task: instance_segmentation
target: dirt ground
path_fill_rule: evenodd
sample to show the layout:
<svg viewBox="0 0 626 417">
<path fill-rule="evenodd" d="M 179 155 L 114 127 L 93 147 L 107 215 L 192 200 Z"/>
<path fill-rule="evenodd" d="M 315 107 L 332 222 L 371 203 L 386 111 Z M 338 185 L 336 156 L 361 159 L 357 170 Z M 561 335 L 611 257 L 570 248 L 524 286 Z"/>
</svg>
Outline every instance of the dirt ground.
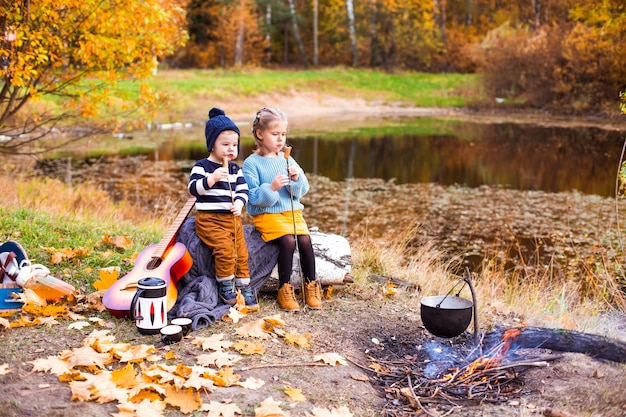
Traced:
<svg viewBox="0 0 626 417">
<path fill-rule="evenodd" d="M 32 372 L 32 361 L 80 347 L 85 337 L 95 329 L 106 329 L 121 342 L 153 344 L 161 355 L 173 350 L 176 359 L 169 362 L 193 365 L 197 357 L 205 352 L 193 343 L 194 338 L 222 333 L 227 340 L 239 340 L 235 330 L 242 323 L 278 314 L 285 320 L 284 330 L 310 336 L 310 348 L 294 346 L 275 336 L 262 342 L 267 351 L 262 355 L 246 356 L 232 368 L 243 378 L 254 377 L 266 382 L 258 389 L 236 387 L 218 388 L 201 395 L 203 402 L 216 401 L 237 404 L 243 416 L 254 416 L 259 403 L 270 397 L 282 404 L 284 415 L 297 416 L 343 415 L 337 410 L 345 406 L 353 416 L 439 416 L 448 415 L 474 417 L 519 416 L 591 416 L 616 417 L 626 415 L 626 365 L 592 358 L 584 354 L 545 351 L 539 348 L 527 355 L 552 355 L 547 366 L 525 368 L 518 373 L 510 393 L 503 393 L 500 402 L 471 405 L 459 400 L 457 406 L 424 402 L 427 411 L 409 406 L 409 401 L 399 392 L 407 377 L 422 375 L 428 363 L 424 348 L 432 342 L 466 353 L 472 338 L 471 327 L 461 336 L 451 339 L 437 338 L 426 331 L 420 317 L 419 301 L 423 294 L 406 288 L 391 298 L 383 295 L 383 284 L 372 281 L 367 288 L 336 288 L 321 310 L 286 314 L 278 310 L 272 293 L 260 295 L 260 311 L 244 317 L 240 324 L 218 322 L 215 326 L 194 332 L 177 344 L 166 346 L 155 336 L 140 336 L 130 322 L 113 318 L 106 313 L 89 312 L 83 314 L 104 318 L 104 324 L 69 330 L 70 320 L 60 320 L 58 325 L 5 329 L 0 326 L 0 363 L 9 365 L 0 375 L 0 417 L 17 416 L 108 416 L 118 412 L 115 404 L 73 400 L 69 385 L 50 373 Z M 305 94 L 284 98 L 259 98 L 258 105 L 275 105 L 287 110 L 294 123 L 328 118 L 355 117 L 355 112 L 365 117 L 412 115 L 454 116 L 457 112 L 433 109 L 415 109 Z M 493 310 L 482 313 L 481 318 L 505 328 L 519 325 L 519 318 Z M 333 352 L 345 357 L 345 364 L 333 366 L 314 361 L 317 355 Z M 306 400 L 292 401 L 285 393 L 286 388 L 300 388 Z M 185 414 L 169 406 L 163 415 L 176 416 Z M 334 414 L 314 411 L 314 406 L 328 410 L 336 409 Z M 215 415 L 197 411 L 191 415 Z M 247 112 L 233 116 L 249 117 Z"/>
<path fill-rule="evenodd" d="M 118 411 L 114 403 L 101 404 L 91 401 L 72 401 L 69 385 L 48 373 L 31 373 L 33 359 L 56 355 L 64 350 L 80 347 L 84 338 L 95 329 L 110 329 L 118 340 L 136 344 L 152 344 L 163 354 L 171 350 L 175 353 L 175 362 L 192 366 L 199 355 L 207 353 L 193 343 L 194 337 L 223 333 L 226 340 L 239 340 L 234 330 L 243 323 L 278 314 L 285 320 L 284 330 L 310 336 L 310 348 L 290 345 L 276 337 L 263 341 L 267 353 L 246 357 L 234 366 L 234 371 L 245 379 L 253 377 L 266 381 L 263 386 L 254 390 L 237 387 L 219 388 L 201 395 L 203 402 L 216 401 L 234 403 L 242 410 L 242 415 L 253 416 L 255 407 L 269 397 L 282 403 L 286 415 L 305 416 L 317 407 L 329 410 L 347 407 L 354 416 L 416 416 L 425 414 L 408 406 L 408 402 L 399 392 L 399 386 L 405 383 L 406 375 L 420 376 L 427 363 L 423 348 L 432 341 L 464 352 L 472 338 L 471 330 L 454 339 L 435 338 L 424 329 L 419 314 L 419 295 L 409 290 L 391 298 L 380 296 L 383 287 L 373 283 L 362 295 L 354 294 L 348 288 L 336 289 L 333 297 L 325 302 L 322 310 L 286 314 L 278 310 L 272 294 L 262 294 L 260 311 L 246 316 L 237 324 L 219 322 L 216 326 L 193 332 L 176 345 L 165 345 L 155 336 L 140 336 L 129 321 L 111 318 L 106 312 L 98 315 L 106 319 L 104 327 L 92 326 L 80 330 L 67 328 L 71 321 L 65 320 L 52 327 L 21 328 L 1 331 L 2 348 L 0 363 L 9 363 L 9 373 L 0 376 L 0 416 L 107 416 Z M 548 366 L 520 370 L 516 380 L 517 389 L 493 404 L 461 405 L 452 409 L 452 415 L 465 416 L 623 416 L 626 412 L 626 400 L 623 394 L 626 384 L 626 365 L 594 359 L 582 354 L 553 352 Z M 333 352 L 345 358 L 345 365 L 330 366 L 314 360 L 315 356 Z M 451 410 L 449 405 L 428 404 L 429 415 L 441 415 Z M 301 389 L 306 401 L 293 401 L 283 392 L 287 388 Z M 514 317 L 497 317 L 503 327 L 515 325 Z M 165 415 L 184 415 L 175 409 L 168 408 Z M 396 375 L 397 382 L 389 383 L 389 375 Z"/>
</svg>

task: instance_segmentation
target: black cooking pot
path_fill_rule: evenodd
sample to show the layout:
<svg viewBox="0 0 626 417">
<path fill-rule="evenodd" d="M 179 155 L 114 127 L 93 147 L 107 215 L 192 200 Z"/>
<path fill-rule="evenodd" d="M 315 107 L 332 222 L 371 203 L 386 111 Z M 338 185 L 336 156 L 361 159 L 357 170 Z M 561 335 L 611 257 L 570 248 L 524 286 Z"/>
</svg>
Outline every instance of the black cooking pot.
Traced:
<svg viewBox="0 0 626 417">
<path fill-rule="evenodd" d="M 472 318 L 473 306 L 473 302 L 464 298 L 456 296 L 429 296 L 421 300 L 421 319 L 426 329 L 435 336 L 449 338 L 458 336 L 464 332 L 469 325 Z"/>
</svg>

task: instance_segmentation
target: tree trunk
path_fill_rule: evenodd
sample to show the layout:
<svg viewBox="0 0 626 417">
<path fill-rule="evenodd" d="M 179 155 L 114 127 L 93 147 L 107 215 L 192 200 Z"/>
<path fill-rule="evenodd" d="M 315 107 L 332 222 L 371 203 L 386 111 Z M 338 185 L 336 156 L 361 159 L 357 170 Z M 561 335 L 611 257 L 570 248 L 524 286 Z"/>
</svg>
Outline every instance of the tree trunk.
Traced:
<svg viewBox="0 0 626 417">
<path fill-rule="evenodd" d="M 378 21 L 377 16 L 378 18 L 377 0 L 370 0 L 370 62 L 370 66 L 377 67 L 381 65 L 383 61 L 382 58 L 381 47 L 380 42 L 378 38 L 378 34 L 377 27 Z"/>
<path fill-rule="evenodd" d="M 353 0 L 346 0 L 347 15 L 348 19 L 350 37 L 352 56 L 352 66 L 356 67 L 358 63 L 358 55 L 356 34 L 355 23 L 354 11 L 353 4 Z"/>
<path fill-rule="evenodd" d="M 238 29 L 235 50 L 234 63 L 235 67 L 242 67 L 243 63 L 243 52 L 245 33 L 245 7 L 244 0 L 240 0 Z"/>
<path fill-rule="evenodd" d="M 594 358 L 607 360 L 622 363 L 626 363 L 626 343 L 619 340 L 597 335 L 561 329 L 527 327 L 521 329 L 521 334 L 512 339 L 511 349 L 517 348 L 542 348 L 566 352 L 583 353 Z M 483 346 L 492 346 L 501 342 L 505 330 L 492 331 L 484 336 Z"/>
<path fill-rule="evenodd" d="M 306 52 L 300 34 L 296 11 L 295 12 L 294 0 L 288 0 L 289 4 L 290 12 L 292 18 L 292 22 L 294 34 L 298 47 L 300 55 L 301 63 L 303 67 L 307 67 L 307 63 Z"/>
<path fill-rule="evenodd" d="M 270 32 L 271 18 L 272 11 L 271 4 L 268 3 L 266 10 L 266 14 L 265 18 L 266 22 L 266 26 L 265 43 L 266 43 L 265 50 L 265 61 L 266 65 L 269 65 L 271 61 L 271 36 Z"/>
<path fill-rule="evenodd" d="M 319 63 L 318 38 L 318 24 L 319 4 L 319 0 L 314 0 L 313 28 L 313 46 L 314 50 L 313 64 L 316 68 Z"/>
</svg>

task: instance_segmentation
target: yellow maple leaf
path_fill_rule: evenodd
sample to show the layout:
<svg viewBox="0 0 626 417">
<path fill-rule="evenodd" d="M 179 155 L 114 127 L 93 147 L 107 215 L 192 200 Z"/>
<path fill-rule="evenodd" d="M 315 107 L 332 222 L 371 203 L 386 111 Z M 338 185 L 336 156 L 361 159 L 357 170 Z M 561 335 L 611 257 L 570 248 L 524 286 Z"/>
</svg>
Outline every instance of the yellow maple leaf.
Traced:
<svg viewBox="0 0 626 417">
<path fill-rule="evenodd" d="M 255 409 L 255 417 L 285 417 L 287 416 L 280 407 L 280 402 L 275 401 L 272 397 L 268 397 L 267 399 L 263 400 L 260 404 L 260 406 Z"/>
<path fill-rule="evenodd" d="M 136 377 L 136 371 L 132 363 L 128 363 L 126 367 L 111 371 L 111 381 L 115 384 L 120 387 L 129 388 L 137 385 L 139 382 Z"/>
<path fill-rule="evenodd" d="M 164 359 L 169 360 L 177 359 L 176 358 L 175 353 L 173 350 L 169 350 L 164 356 Z"/>
<path fill-rule="evenodd" d="M 285 394 L 286 394 L 294 401 L 296 401 L 301 402 L 306 401 L 306 397 L 302 394 L 302 390 L 298 388 L 293 388 L 289 387 L 284 389 Z"/>
<path fill-rule="evenodd" d="M 207 354 L 203 354 L 196 357 L 197 363 L 203 366 L 215 366 L 219 368 L 232 365 L 242 359 L 240 356 L 236 355 L 229 354 L 225 352 L 221 351 L 218 351 Z"/>
<path fill-rule="evenodd" d="M 106 244 L 108 244 L 120 249 L 125 250 L 130 249 L 133 243 L 131 239 L 126 235 L 117 236 L 113 237 L 108 234 L 102 236 L 101 241 Z"/>
<path fill-rule="evenodd" d="M 232 346 L 232 342 L 224 340 L 224 336 L 223 333 L 212 334 L 212 335 L 208 337 L 203 337 L 197 336 L 192 340 L 192 344 L 197 346 L 201 346 L 204 351 L 208 350 L 212 350 L 216 351 L 230 348 Z"/>
<path fill-rule="evenodd" d="M 245 381 L 241 381 L 236 384 L 241 387 L 247 389 L 255 390 L 265 385 L 265 381 L 254 377 L 248 377 Z"/>
<path fill-rule="evenodd" d="M 96 290 L 103 291 L 109 289 L 117 280 L 120 274 L 120 267 L 116 266 L 111 266 L 113 267 L 102 268 L 98 270 L 100 280 L 94 282 L 93 286 Z"/>
<path fill-rule="evenodd" d="M 242 340 L 238 340 L 240 341 L 235 342 L 232 347 L 240 353 L 246 355 L 259 354 L 263 354 L 266 350 L 264 346 L 259 342 L 253 342 Z"/>
<path fill-rule="evenodd" d="M 263 327 L 265 325 L 265 321 L 263 319 L 259 319 L 251 322 L 243 323 L 240 327 L 236 328 L 236 334 L 239 336 L 244 336 L 256 338 L 267 339 L 270 337 L 264 330 Z"/>
<path fill-rule="evenodd" d="M 332 285 L 328 285 L 325 290 L 324 294 L 324 298 L 326 299 L 330 299 L 332 298 L 332 294 L 334 289 Z"/>
<path fill-rule="evenodd" d="M 332 366 L 338 365 L 348 365 L 347 361 L 340 355 L 336 353 L 329 352 L 321 354 L 315 356 L 314 359 L 315 362 L 323 362 Z"/>
<path fill-rule="evenodd" d="M 211 379 L 216 386 L 227 387 L 234 385 L 238 383 L 241 377 L 240 375 L 234 373 L 233 369 L 229 367 L 224 367 L 219 369 L 217 373 L 212 375 L 204 375 L 208 378 Z"/>
<path fill-rule="evenodd" d="M 386 280 L 385 286 L 383 290 L 383 295 L 386 296 L 392 296 L 396 294 L 398 290 L 397 289 L 397 285 L 393 284 L 388 280 L 387 282 Z"/>
<path fill-rule="evenodd" d="M 33 367 L 32 372 L 49 372 L 59 376 L 64 374 L 73 372 L 72 367 L 68 362 L 62 359 L 57 356 L 49 356 L 46 358 L 39 358 L 32 361 Z"/>
<path fill-rule="evenodd" d="M 239 415 L 243 414 L 242 412 L 236 404 L 232 404 L 218 402 L 210 400 L 209 404 L 203 404 L 199 411 L 209 411 L 208 416 L 223 417 L 235 417 L 235 415 Z"/>
<path fill-rule="evenodd" d="M 192 388 L 179 390 L 172 386 L 168 386 L 166 389 L 166 395 L 164 399 L 164 402 L 174 407 L 179 408 L 182 413 L 189 414 L 196 410 L 201 406 L 202 402 L 200 398 L 199 393 L 195 392 Z"/>
<path fill-rule="evenodd" d="M 235 307 L 231 307 L 228 313 L 223 316 L 222 319 L 223 320 L 227 322 L 237 323 L 239 322 L 241 318 L 245 317 L 246 314 L 242 311 L 240 311 L 236 308 Z"/>
<path fill-rule="evenodd" d="M 83 347 L 64 352 L 60 356 L 60 358 L 65 360 L 73 367 L 80 367 L 95 370 L 104 368 L 106 364 L 110 363 L 113 360 L 108 353 L 99 353 L 89 346 L 83 346 Z"/>
<path fill-rule="evenodd" d="M 310 334 L 300 335 L 300 334 L 288 332 L 285 336 L 285 341 L 289 344 L 297 345 L 301 347 L 306 348 L 310 347 L 309 338 L 310 340 Z"/>
<path fill-rule="evenodd" d="M 54 318 L 58 317 L 62 317 L 66 316 L 69 310 L 67 305 L 59 304 L 41 305 L 25 304 L 22 308 L 23 311 L 29 314 L 37 316 L 50 317 Z"/>
</svg>

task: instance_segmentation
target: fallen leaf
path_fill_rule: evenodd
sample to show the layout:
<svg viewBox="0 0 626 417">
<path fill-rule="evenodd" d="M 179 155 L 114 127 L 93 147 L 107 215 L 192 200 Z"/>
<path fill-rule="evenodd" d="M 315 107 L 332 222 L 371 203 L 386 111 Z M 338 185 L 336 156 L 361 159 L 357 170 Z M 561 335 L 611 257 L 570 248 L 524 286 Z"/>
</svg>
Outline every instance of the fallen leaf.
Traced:
<svg viewBox="0 0 626 417">
<path fill-rule="evenodd" d="M 133 364 L 129 362 L 126 367 L 115 370 L 111 372 L 111 381 L 119 387 L 128 388 L 136 386 L 139 382 L 136 377 L 137 374 Z"/>
<path fill-rule="evenodd" d="M 323 362 L 332 366 L 339 365 L 348 365 L 347 361 L 340 355 L 336 353 L 329 352 L 327 353 L 319 354 L 314 357 L 314 362 Z"/>
<path fill-rule="evenodd" d="M 236 328 L 236 334 L 240 336 L 254 337 L 258 338 L 265 339 L 269 338 L 269 335 L 263 329 L 264 324 L 266 320 L 260 319 L 251 322 L 243 323 L 240 327 Z"/>
<path fill-rule="evenodd" d="M 265 385 L 265 381 L 257 378 L 252 377 L 248 377 L 245 381 L 240 381 L 237 385 L 241 386 L 243 388 L 255 390 Z"/>
<path fill-rule="evenodd" d="M 120 274 L 120 267 L 116 266 L 104 268 L 99 269 L 99 280 L 93 283 L 93 287 L 97 290 L 101 291 L 109 289 L 117 280 Z"/>
<path fill-rule="evenodd" d="M 219 351 L 230 348 L 232 346 L 232 342 L 224 340 L 224 335 L 221 333 L 217 334 L 213 334 L 208 337 L 196 337 L 192 340 L 192 344 L 197 346 L 201 346 L 202 350 L 206 351 L 207 350 Z"/>
<path fill-rule="evenodd" d="M 226 366 L 231 366 L 242 359 L 242 357 L 238 355 L 234 355 L 221 351 L 217 352 L 213 352 L 208 354 L 203 354 L 196 357 L 197 363 L 204 366 L 209 366 L 213 365 L 219 368 Z"/>
<path fill-rule="evenodd" d="M 126 250 L 131 248 L 133 243 L 131 239 L 126 235 L 112 237 L 107 234 L 102 236 L 101 240 L 103 243 L 111 245 L 118 249 Z"/>
<path fill-rule="evenodd" d="M 10 373 L 9 365 L 7 364 L 0 364 L 0 375 L 5 375 L 9 373 Z"/>
<path fill-rule="evenodd" d="M 74 322 L 69 325 L 68 328 L 69 329 L 75 329 L 80 330 L 86 327 L 90 326 L 90 323 L 86 321 L 77 321 L 79 322 Z"/>
<path fill-rule="evenodd" d="M 297 345 L 301 347 L 306 348 L 310 347 L 310 343 L 309 342 L 310 334 L 302 335 L 295 333 L 288 332 L 285 336 L 285 341 L 289 344 Z"/>
<path fill-rule="evenodd" d="M 164 402 L 174 407 L 179 408 L 182 413 L 189 414 L 198 409 L 202 403 L 199 394 L 195 392 L 192 388 L 179 390 L 172 386 L 166 387 L 166 395 L 164 399 Z"/>
<path fill-rule="evenodd" d="M 261 402 L 259 407 L 255 409 L 255 417 L 289 417 L 280 407 L 280 402 L 276 402 L 272 397 L 269 397 Z"/>
<path fill-rule="evenodd" d="M 306 397 L 302 394 L 302 390 L 298 388 L 293 388 L 289 387 L 289 388 L 284 389 L 285 394 L 286 394 L 294 401 L 301 402 L 306 401 Z"/>
<path fill-rule="evenodd" d="M 0 326 L 4 327 L 8 329 L 11 327 L 10 324 L 9 320 L 8 320 L 4 318 L 0 317 Z"/>
<path fill-rule="evenodd" d="M 229 404 L 213 401 L 211 400 L 208 404 L 204 404 L 201 406 L 200 411 L 208 411 L 208 414 L 206 414 L 206 417 L 232 417 L 243 414 L 240 408 L 235 404 Z"/>
<path fill-rule="evenodd" d="M 237 323 L 243 318 L 247 315 L 241 311 L 240 311 L 234 307 L 229 308 L 229 312 L 222 317 L 222 321 L 223 320 L 228 322 Z"/>
<path fill-rule="evenodd" d="M 240 341 L 235 342 L 232 347 L 240 353 L 246 355 L 259 354 L 263 354 L 266 350 L 264 346 L 259 342 L 253 342 L 242 340 L 238 340 Z"/>
</svg>

